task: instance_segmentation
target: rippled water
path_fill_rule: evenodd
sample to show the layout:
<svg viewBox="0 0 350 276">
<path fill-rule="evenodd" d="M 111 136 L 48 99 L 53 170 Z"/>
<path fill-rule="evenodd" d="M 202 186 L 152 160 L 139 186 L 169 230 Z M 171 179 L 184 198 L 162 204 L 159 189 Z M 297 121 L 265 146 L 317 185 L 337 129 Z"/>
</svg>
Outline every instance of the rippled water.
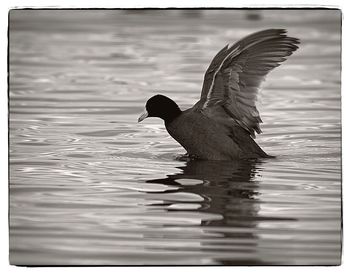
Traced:
<svg viewBox="0 0 350 276">
<path fill-rule="evenodd" d="M 10 263 L 21 265 L 151 265 L 284 264 L 292 265 L 317 264 L 333 265 L 340 263 L 341 249 L 341 133 L 340 110 L 340 12 L 330 10 L 265 10 L 256 15 L 240 10 L 214 11 L 90 11 L 12 11 L 10 15 L 9 50 L 10 188 Z M 261 93 L 259 108 L 264 123 L 257 141 L 267 153 L 278 156 L 274 159 L 238 162 L 180 161 L 176 157 L 186 152 L 166 133 L 161 119 L 149 119 L 137 125 L 137 119 L 149 97 L 156 93 L 163 93 L 176 100 L 183 109 L 190 107 L 199 99 L 203 75 L 214 54 L 226 44 L 252 32 L 270 27 L 287 28 L 290 34 L 301 39 L 300 49 L 280 67 L 270 74 Z"/>
</svg>

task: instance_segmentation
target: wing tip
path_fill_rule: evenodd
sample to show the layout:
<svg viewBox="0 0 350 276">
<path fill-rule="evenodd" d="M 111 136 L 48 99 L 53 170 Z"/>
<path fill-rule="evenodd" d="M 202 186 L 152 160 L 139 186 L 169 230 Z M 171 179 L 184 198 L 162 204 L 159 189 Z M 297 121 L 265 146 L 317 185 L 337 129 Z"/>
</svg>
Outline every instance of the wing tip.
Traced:
<svg viewBox="0 0 350 276">
<path fill-rule="evenodd" d="M 260 34 L 267 33 L 274 33 L 276 35 L 280 35 L 278 36 L 289 38 L 287 39 L 292 40 L 292 42 L 296 44 L 300 44 L 300 39 L 295 37 L 287 36 L 288 32 L 287 29 L 283 28 L 270 28 L 272 29 L 267 29 L 260 31 L 257 32 L 251 35 L 262 33 Z"/>
</svg>

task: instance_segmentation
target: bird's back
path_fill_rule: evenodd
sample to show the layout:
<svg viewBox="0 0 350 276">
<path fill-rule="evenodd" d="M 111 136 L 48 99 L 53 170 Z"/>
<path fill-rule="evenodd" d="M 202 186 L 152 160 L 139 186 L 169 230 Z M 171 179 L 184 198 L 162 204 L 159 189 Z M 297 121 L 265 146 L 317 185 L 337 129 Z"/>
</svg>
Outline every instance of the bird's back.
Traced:
<svg viewBox="0 0 350 276">
<path fill-rule="evenodd" d="M 245 131 L 216 121 L 193 109 L 190 109 L 185 111 L 173 121 L 165 125 L 170 135 L 186 149 L 189 155 L 193 156 L 200 159 L 215 160 L 233 160 L 247 158 L 267 157 L 266 153 L 262 151 L 258 145 L 254 141 Z"/>
</svg>

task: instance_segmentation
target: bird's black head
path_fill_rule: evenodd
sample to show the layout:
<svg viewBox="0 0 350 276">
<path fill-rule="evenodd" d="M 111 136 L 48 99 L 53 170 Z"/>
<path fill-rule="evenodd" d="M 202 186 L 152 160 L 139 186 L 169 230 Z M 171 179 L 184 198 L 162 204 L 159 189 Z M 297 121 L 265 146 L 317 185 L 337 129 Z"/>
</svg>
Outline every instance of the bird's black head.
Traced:
<svg viewBox="0 0 350 276">
<path fill-rule="evenodd" d="M 166 122 L 164 123 L 169 123 L 182 113 L 181 112 L 181 111 L 177 104 L 174 101 L 167 97 L 162 95 L 155 95 L 148 100 L 146 104 L 145 112 L 139 117 L 138 122 L 140 122 L 146 118 L 149 117 L 158 117 L 164 120 Z"/>
</svg>

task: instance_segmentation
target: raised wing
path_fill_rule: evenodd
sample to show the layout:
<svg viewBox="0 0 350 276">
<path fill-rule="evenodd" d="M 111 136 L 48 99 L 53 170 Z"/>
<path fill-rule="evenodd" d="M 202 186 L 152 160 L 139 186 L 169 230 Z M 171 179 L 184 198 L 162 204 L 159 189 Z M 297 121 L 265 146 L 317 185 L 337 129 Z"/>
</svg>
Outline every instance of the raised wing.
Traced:
<svg viewBox="0 0 350 276">
<path fill-rule="evenodd" d="M 299 41 L 297 38 L 287 37 L 285 29 L 268 29 L 249 35 L 230 47 L 226 46 L 215 56 L 205 74 L 200 100 L 196 106 L 209 114 L 218 114 L 228 116 L 232 118 L 236 123 L 249 132 L 252 137 L 255 137 L 255 133 L 262 133 L 259 125 L 262 121 L 256 106 L 257 95 L 260 86 L 266 75 L 274 68 L 278 66 L 290 55 L 298 48 Z M 221 111 L 217 112 L 220 106 Z"/>
</svg>

